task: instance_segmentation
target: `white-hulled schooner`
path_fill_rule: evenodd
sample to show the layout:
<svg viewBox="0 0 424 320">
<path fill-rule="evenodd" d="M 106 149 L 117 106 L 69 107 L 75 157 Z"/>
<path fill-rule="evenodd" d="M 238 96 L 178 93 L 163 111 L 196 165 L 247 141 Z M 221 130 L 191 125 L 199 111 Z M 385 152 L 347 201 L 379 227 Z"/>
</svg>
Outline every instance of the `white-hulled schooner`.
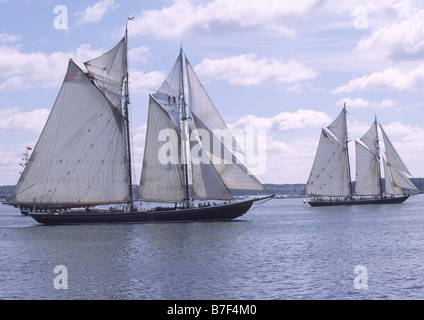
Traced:
<svg viewBox="0 0 424 320">
<path fill-rule="evenodd" d="M 356 149 L 356 182 L 354 191 L 351 175 L 348 146 L 347 117 L 346 105 L 339 115 L 327 128 L 322 130 L 316 155 L 313 165 L 304 193 L 313 197 L 307 202 L 312 206 L 356 205 L 369 204 L 384 204 L 401 203 L 408 199 L 411 193 L 418 193 L 418 190 L 406 175 L 411 175 L 387 136 L 381 125 L 377 124 L 377 118 L 370 128 L 361 139 L 355 141 Z M 385 152 L 381 152 L 379 136 L 379 127 L 383 137 Z M 382 179 L 382 171 L 384 171 L 384 179 Z M 381 163 L 384 169 L 381 170 Z"/>
<path fill-rule="evenodd" d="M 97 58 L 84 63 L 88 72 L 83 72 L 71 59 L 63 84 L 35 148 L 8 204 L 28 210 L 31 217 L 44 224 L 117 223 L 135 223 L 140 222 L 232 220 L 246 213 L 255 201 L 272 197 L 263 185 L 236 158 L 236 151 L 240 151 L 234 139 L 224 141 L 213 132 L 229 131 L 206 93 L 186 58 L 186 64 L 189 99 L 188 106 L 185 98 L 182 49 L 170 74 L 157 92 L 149 96 L 148 120 L 140 185 L 138 194 L 134 196 L 131 169 L 131 150 L 129 120 L 129 90 L 127 52 L 127 29 L 125 36 L 112 50 Z M 266 195 L 241 201 L 234 201 L 231 190 L 253 190 Z M 140 209 L 138 201 L 169 203 L 173 206 L 155 208 L 150 210 Z M 190 161 L 187 143 L 187 136 L 191 137 L 189 142 L 201 155 L 201 161 Z M 208 205 L 195 206 L 192 199 L 205 200 Z M 220 161 L 216 161 L 217 154 L 222 156 Z M 212 155 L 211 146 L 215 148 Z"/>
</svg>

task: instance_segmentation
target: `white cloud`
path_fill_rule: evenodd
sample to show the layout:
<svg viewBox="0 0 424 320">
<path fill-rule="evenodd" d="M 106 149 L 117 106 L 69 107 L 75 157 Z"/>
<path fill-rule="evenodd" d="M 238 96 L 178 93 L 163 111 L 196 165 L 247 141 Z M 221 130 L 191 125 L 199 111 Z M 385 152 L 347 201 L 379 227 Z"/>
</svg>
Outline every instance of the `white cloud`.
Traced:
<svg viewBox="0 0 424 320">
<path fill-rule="evenodd" d="M 20 35 L 10 35 L 2 33 L 0 35 L 0 43 L 4 43 L 20 41 L 21 37 Z"/>
<path fill-rule="evenodd" d="M 202 79 L 211 79 L 228 80 L 230 84 L 246 85 L 244 86 L 268 83 L 292 83 L 300 81 L 312 79 L 317 76 L 317 72 L 304 66 L 298 62 L 292 60 L 285 63 L 279 59 L 273 58 L 272 59 L 264 58 L 259 59 L 253 54 L 241 55 L 229 58 L 212 60 L 207 58 L 194 68 L 196 72 Z"/>
<path fill-rule="evenodd" d="M 42 130 L 50 112 L 49 110 L 45 109 L 38 109 L 31 111 L 27 112 L 21 111 L 21 108 L 17 107 L 13 107 L 15 108 L 0 109 L 0 132 L 8 132 L 6 133 L 15 132 L 40 133 Z"/>
<path fill-rule="evenodd" d="M 404 161 L 409 170 L 411 171 L 412 175 L 416 177 L 416 172 L 422 171 L 421 167 L 422 160 L 422 156 L 424 153 L 424 142 L 423 138 L 424 134 L 424 129 L 420 127 L 403 124 L 399 122 L 395 121 L 387 125 L 383 125 L 385 131 L 390 138 L 394 146 Z"/>
<path fill-rule="evenodd" d="M 150 48 L 142 46 L 142 47 L 133 48 L 128 52 L 129 58 L 129 60 L 131 63 L 136 62 L 144 63 L 150 60 L 152 60 L 152 57 L 150 52 Z"/>
<path fill-rule="evenodd" d="M 244 116 L 234 123 L 228 126 L 231 130 L 238 129 L 254 128 L 257 129 L 265 129 L 269 131 L 275 131 L 286 132 L 291 130 L 302 129 L 310 127 L 318 127 L 330 122 L 331 118 L 323 112 L 299 109 L 298 111 L 292 113 L 290 112 L 283 112 L 273 117 L 259 117 L 251 115 Z"/>
<path fill-rule="evenodd" d="M 379 102 L 375 101 L 365 100 L 361 98 L 354 98 L 356 99 L 348 98 L 343 98 L 333 104 L 336 106 L 342 106 L 345 102 L 348 108 L 365 108 L 369 107 L 378 108 L 387 108 L 392 107 L 396 105 L 395 101 L 389 99 L 385 99 Z"/>
<path fill-rule="evenodd" d="M 48 88 L 57 87 L 62 83 L 69 58 L 73 58 L 78 61 L 84 61 L 100 55 L 104 52 L 97 50 L 92 50 L 89 45 L 82 45 L 74 52 L 65 53 L 61 52 L 54 52 L 50 54 L 39 52 L 23 53 L 17 48 L 6 46 L 0 46 L 0 92 L 20 90 L 36 87 Z"/>
<path fill-rule="evenodd" d="M 420 10 L 407 19 L 401 22 L 388 25 L 374 30 L 370 36 L 365 37 L 360 40 L 353 54 L 359 54 L 363 56 L 379 59 L 384 58 L 396 61 L 422 59 L 424 51 L 424 34 L 422 31 L 424 28 L 424 10 Z"/>
<path fill-rule="evenodd" d="M 331 122 L 331 118 L 323 112 L 299 109 L 295 112 L 283 112 L 273 117 L 259 117 L 251 115 L 244 116 L 234 123 L 228 125 L 229 129 L 233 131 L 243 131 L 252 130 L 255 132 L 266 129 L 266 170 L 262 176 L 267 183 L 305 183 L 311 168 L 317 145 L 319 129 L 313 138 L 308 137 L 301 131 L 314 127 L 319 128 Z M 292 134 L 292 130 L 297 130 L 296 134 Z M 287 139 L 288 135 L 292 138 Z"/>
<path fill-rule="evenodd" d="M 81 17 L 78 22 L 80 24 L 96 23 L 100 21 L 101 21 L 105 14 L 109 12 L 114 10 L 120 6 L 115 3 L 117 1 L 113 0 L 103 0 L 105 1 L 100 1 L 91 6 L 88 6 L 83 12 L 79 12 L 74 15 L 76 15 Z"/>
<path fill-rule="evenodd" d="M 138 70 L 133 69 L 129 71 L 129 78 L 131 86 L 131 92 L 134 93 L 147 94 L 157 90 L 162 83 L 163 83 L 166 78 L 165 72 L 154 71 L 150 72 L 145 72 Z"/>
<path fill-rule="evenodd" d="M 389 68 L 383 71 L 374 73 L 350 80 L 348 84 L 339 87 L 331 92 L 336 93 L 359 91 L 388 90 L 405 91 L 422 90 L 424 83 L 424 65 L 422 65 L 412 71 L 406 72 L 402 71 L 398 68 Z"/>
<path fill-rule="evenodd" d="M 311 12 L 319 1 L 315 0 L 290 1 L 272 0 L 251 1 L 243 0 L 215 0 L 208 3 L 185 0 L 176 0 L 170 6 L 157 10 L 143 11 L 140 17 L 135 20 L 131 30 L 135 34 L 145 34 L 154 35 L 161 38 L 172 38 L 195 34 L 225 34 L 237 32 L 251 32 L 266 31 L 292 38 L 295 34 L 294 30 L 286 25 L 295 18 L 302 18 L 307 13 Z"/>
<path fill-rule="evenodd" d="M 253 33 L 266 32 L 267 36 L 275 36 L 296 37 L 294 22 L 340 16 L 344 16 L 344 21 L 348 21 L 346 14 L 352 19 L 349 23 L 351 27 L 354 19 L 353 14 L 357 6 L 366 6 L 367 14 L 373 14 L 380 18 L 390 19 L 409 16 L 415 9 L 410 0 L 376 0 L 372 1 L 354 0 L 300 0 L 296 1 L 264 0 L 259 1 L 245 0 L 220 0 L 204 1 L 174 0 L 169 6 L 155 10 L 144 10 L 132 25 L 132 33 L 137 34 L 144 34 L 153 35 L 160 38 L 172 38 L 196 34 L 220 36 L 233 33 Z"/>
</svg>

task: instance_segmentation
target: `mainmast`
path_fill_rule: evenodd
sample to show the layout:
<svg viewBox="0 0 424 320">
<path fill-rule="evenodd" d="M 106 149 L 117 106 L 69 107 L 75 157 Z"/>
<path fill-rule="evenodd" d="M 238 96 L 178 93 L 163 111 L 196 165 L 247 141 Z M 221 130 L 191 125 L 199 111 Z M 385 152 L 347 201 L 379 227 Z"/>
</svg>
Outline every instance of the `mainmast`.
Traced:
<svg viewBox="0 0 424 320">
<path fill-rule="evenodd" d="M 383 193 L 383 190 L 382 181 L 380 163 L 381 165 L 380 149 L 378 133 L 377 116 L 375 116 L 375 122 L 374 122 L 376 137 L 376 150 L 377 172 L 377 176 L 379 187 L 380 194 L 382 197 Z"/>
<path fill-rule="evenodd" d="M 181 85 L 182 101 L 181 105 L 182 117 L 182 126 L 181 135 L 183 152 L 184 156 L 183 167 L 184 177 L 185 197 L 185 201 L 188 207 L 190 198 L 189 191 L 188 167 L 188 163 L 187 144 L 186 146 L 187 139 L 186 132 L 187 134 L 186 125 L 188 119 L 187 116 L 185 98 L 184 80 L 183 63 L 183 52 L 182 45 L 180 49 L 181 79 Z"/>
<path fill-rule="evenodd" d="M 347 113 L 346 109 L 346 105 L 344 102 L 344 108 L 343 110 L 345 114 L 344 121 L 345 121 L 344 125 L 345 131 L 345 148 L 346 152 L 347 166 L 348 180 L 349 184 L 350 198 L 353 198 L 353 192 L 351 174 L 350 164 L 349 155 L 348 142 L 347 121 L 346 113 Z"/>
<path fill-rule="evenodd" d="M 125 69 L 124 92 L 124 108 L 123 108 L 126 127 L 127 148 L 128 156 L 128 179 L 129 187 L 128 185 L 129 191 L 128 189 L 129 195 L 129 200 L 128 202 L 131 207 L 133 206 L 134 198 L 133 199 L 132 174 L 132 168 L 131 149 L 130 130 L 129 109 L 128 107 L 130 103 L 129 94 L 129 85 L 128 62 L 128 21 L 132 20 L 133 18 L 128 17 L 126 22 L 125 39 L 125 52 L 126 56 L 125 63 Z"/>
</svg>

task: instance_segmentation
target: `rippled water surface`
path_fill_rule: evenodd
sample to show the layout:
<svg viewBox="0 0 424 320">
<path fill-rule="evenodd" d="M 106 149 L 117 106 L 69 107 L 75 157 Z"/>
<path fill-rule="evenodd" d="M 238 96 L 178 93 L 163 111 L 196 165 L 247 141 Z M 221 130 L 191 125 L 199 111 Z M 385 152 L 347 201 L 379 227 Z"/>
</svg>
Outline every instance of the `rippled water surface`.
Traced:
<svg viewBox="0 0 424 320">
<path fill-rule="evenodd" d="M 113 225 L 47 226 L 39 225 L 29 217 L 22 216 L 16 209 L 0 205 L 0 299 L 261 299 L 424 299 L 424 196 L 418 195 L 399 205 L 360 206 L 323 208 L 314 208 L 303 204 L 301 199 L 272 200 L 253 209 L 240 219 L 230 222 Z M 54 285 L 55 278 L 65 274 L 53 272 L 58 265 L 66 267 L 68 274 L 68 289 L 57 290 Z M 356 266 L 360 266 L 362 274 L 353 272 Z"/>
</svg>

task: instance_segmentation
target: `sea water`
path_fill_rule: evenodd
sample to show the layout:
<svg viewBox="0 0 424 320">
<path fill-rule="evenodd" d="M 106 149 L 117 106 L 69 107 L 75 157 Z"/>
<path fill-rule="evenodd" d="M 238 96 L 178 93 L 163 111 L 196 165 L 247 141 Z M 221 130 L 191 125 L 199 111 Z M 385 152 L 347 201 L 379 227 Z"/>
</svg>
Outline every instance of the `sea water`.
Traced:
<svg viewBox="0 0 424 320">
<path fill-rule="evenodd" d="M 49 226 L 43 226 L 13 208 L 0 205 L 0 299 L 87 299 L 234 300 L 333 299 L 424 299 L 424 195 L 410 197 L 404 204 L 312 208 L 300 199 L 275 199 L 254 207 L 244 216 L 234 221 L 224 222 Z"/>
</svg>

